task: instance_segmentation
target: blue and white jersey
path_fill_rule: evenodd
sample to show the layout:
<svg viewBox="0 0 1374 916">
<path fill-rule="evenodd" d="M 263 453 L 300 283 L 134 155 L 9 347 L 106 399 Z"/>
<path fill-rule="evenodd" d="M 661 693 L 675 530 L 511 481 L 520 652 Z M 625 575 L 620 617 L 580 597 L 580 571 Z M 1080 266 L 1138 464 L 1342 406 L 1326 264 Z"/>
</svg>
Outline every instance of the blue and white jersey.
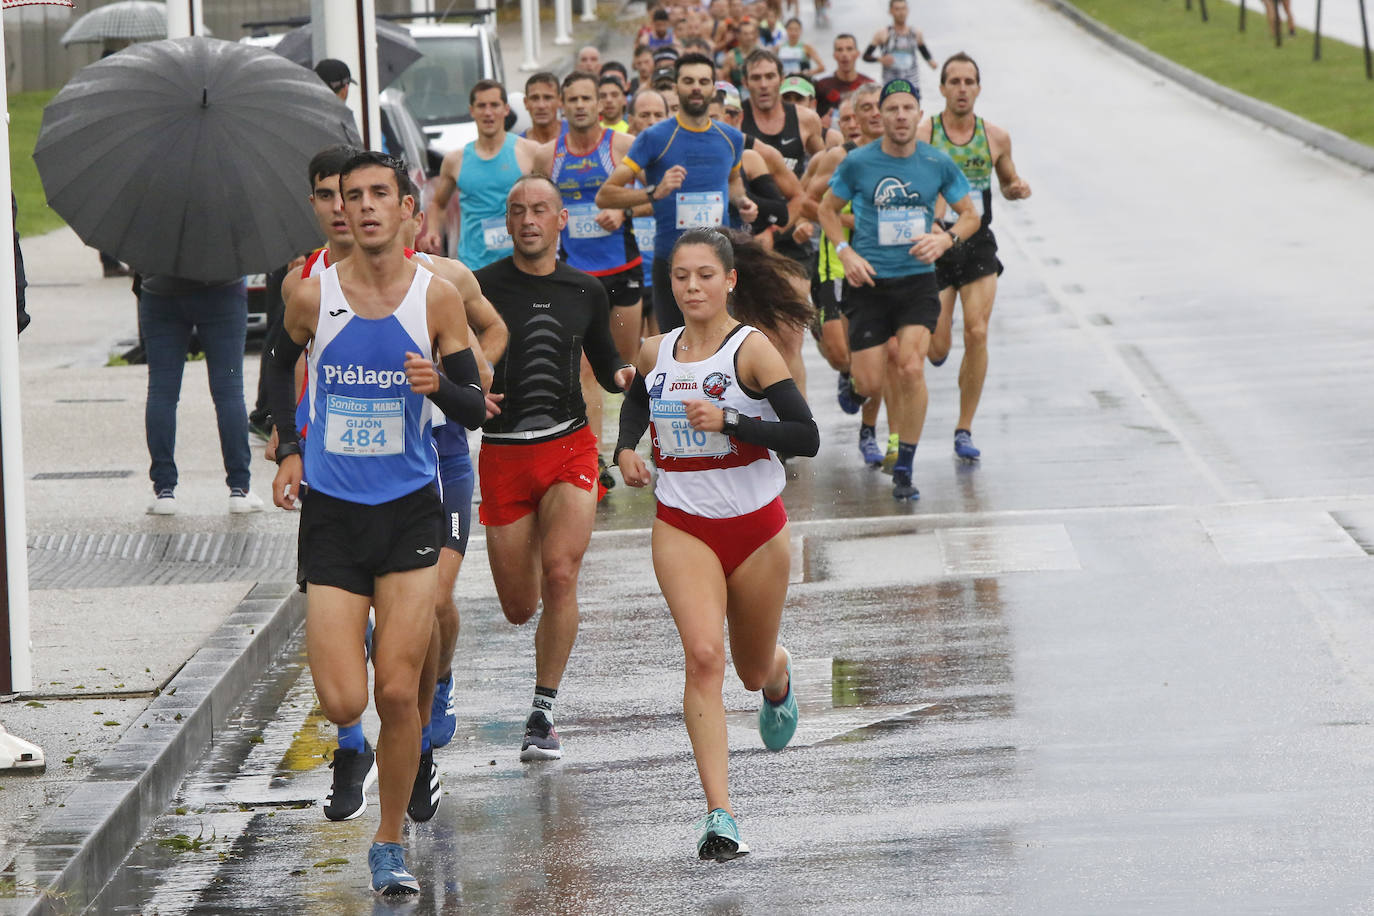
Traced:
<svg viewBox="0 0 1374 916">
<path fill-rule="evenodd" d="M 431 273 L 418 268 L 404 299 L 392 314 L 382 319 L 366 319 L 355 314 L 344 297 L 335 265 L 320 275 L 321 291 L 317 329 L 310 347 L 306 398 L 310 433 L 305 440 L 305 468 L 310 487 L 333 497 L 373 506 L 405 496 L 435 482 L 437 459 L 431 428 L 431 404 L 427 397 L 411 391 L 404 370 L 407 350 L 433 359 L 428 327 L 426 298 Z"/>
</svg>

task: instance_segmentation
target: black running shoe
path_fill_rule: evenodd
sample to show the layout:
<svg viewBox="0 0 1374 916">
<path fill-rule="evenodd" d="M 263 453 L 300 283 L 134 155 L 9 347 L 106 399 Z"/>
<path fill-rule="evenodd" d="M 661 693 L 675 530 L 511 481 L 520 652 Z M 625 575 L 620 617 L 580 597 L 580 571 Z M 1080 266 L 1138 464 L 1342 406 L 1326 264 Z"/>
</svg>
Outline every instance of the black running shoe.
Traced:
<svg viewBox="0 0 1374 916">
<path fill-rule="evenodd" d="M 441 792 L 437 767 L 433 761 L 433 750 L 422 752 L 410 799 L 407 808 L 407 813 L 413 822 L 422 823 L 434 817 L 439 807 Z"/>
<path fill-rule="evenodd" d="M 545 715 L 538 711 L 533 711 L 527 720 L 525 733 L 519 759 L 524 762 L 558 759 L 562 756 L 560 741 L 556 731 Z"/>
<path fill-rule="evenodd" d="M 603 457 L 598 454 L 598 460 L 599 483 L 608 490 L 613 489 L 616 485 L 616 479 L 611 473 Z"/>
<path fill-rule="evenodd" d="M 913 501 L 919 499 L 919 492 L 912 481 L 911 472 L 900 469 L 895 469 L 893 475 L 893 498 L 899 501 Z"/>
<path fill-rule="evenodd" d="M 341 748 L 335 750 L 330 766 L 333 771 L 333 779 L 330 791 L 323 805 L 326 818 L 332 821 L 352 820 L 362 814 L 366 807 L 365 792 L 375 783 L 378 773 L 375 753 L 370 744 L 366 743 L 362 752 Z"/>
</svg>

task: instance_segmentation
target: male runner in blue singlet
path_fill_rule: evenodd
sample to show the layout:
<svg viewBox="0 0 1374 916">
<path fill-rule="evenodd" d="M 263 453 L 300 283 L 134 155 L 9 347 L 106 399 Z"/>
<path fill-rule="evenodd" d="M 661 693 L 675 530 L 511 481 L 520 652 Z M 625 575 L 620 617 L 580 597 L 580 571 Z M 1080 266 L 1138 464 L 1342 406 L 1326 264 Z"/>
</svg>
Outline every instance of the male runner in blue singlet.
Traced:
<svg viewBox="0 0 1374 916">
<path fill-rule="evenodd" d="M 272 344 L 269 389 L 278 438 L 274 503 L 285 509 L 301 508 L 299 578 L 307 597 L 306 639 L 312 675 L 323 711 L 336 725 L 357 721 L 367 703 L 367 672 L 362 648 L 369 606 L 377 610 L 373 654 L 376 705 L 381 721 L 379 764 L 381 820 L 368 856 L 373 890 L 382 895 L 418 894 L 418 883 L 405 866 L 401 830 L 420 756 L 419 684 L 434 619 L 435 564 L 443 541 L 443 512 L 434 482 L 437 468 L 430 426 L 430 401 L 469 429 L 480 425 L 488 411 L 471 350 L 462 299 L 452 285 L 419 268 L 405 256 L 399 232 L 416 205 L 404 188 L 404 165 L 379 153 L 364 152 L 343 165 L 339 182 L 356 249 L 351 257 L 319 276 L 303 280 L 287 303 L 283 329 Z M 293 369 L 306 344 L 310 346 L 307 403 L 311 431 L 303 447 L 297 437 Z M 445 374 L 439 375 L 434 362 L 442 356 Z"/>
</svg>

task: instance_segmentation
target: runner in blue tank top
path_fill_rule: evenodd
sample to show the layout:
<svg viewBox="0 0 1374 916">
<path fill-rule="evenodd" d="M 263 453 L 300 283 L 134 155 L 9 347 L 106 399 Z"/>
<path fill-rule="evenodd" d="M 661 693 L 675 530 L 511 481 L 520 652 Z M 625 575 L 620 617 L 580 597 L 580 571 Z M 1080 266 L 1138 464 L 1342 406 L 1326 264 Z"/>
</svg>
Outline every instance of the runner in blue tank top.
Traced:
<svg viewBox="0 0 1374 916">
<path fill-rule="evenodd" d="M 654 125 L 637 136 L 622 163 L 618 165 L 597 197 L 597 205 L 614 211 L 652 202 L 657 226 L 655 250 L 668 252 L 681 234 L 689 228 L 715 228 L 725 223 L 730 202 L 735 204 L 746 224 L 757 216 L 757 206 L 748 198 L 740 172 L 744 140 L 739 130 L 710 119 L 707 111 L 714 94 L 714 63 L 704 55 L 691 53 L 680 56 L 675 65 L 680 108 L 677 118 Z M 654 264 L 654 309 L 661 332 L 682 326 L 682 315 L 670 293 L 667 262 L 661 259 Z M 642 190 L 629 187 L 639 178 L 647 184 Z"/>
<path fill-rule="evenodd" d="M 459 192 L 458 210 L 460 225 L 456 247 L 450 242 L 449 249 L 473 271 L 509 254 L 512 250 L 510 237 L 506 231 L 504 211 L 506 195 L 517 179 L 530 171 L 533 153 L 537 146 L 533 141 L 506 133 L 505 124 L 509 109 L 505 87 L 497 81 L 484 79 L 477 82 L 470 92 L 470 109 L 478 129 L 478 138 L 461 149 L 450 152 L 444 158 L 427 214 L 427 228 L 423 237 L 417 240 L 418 249 L 434 254 L 444 254 L 441 241 L 447 222 L 445 214 L 455 189 Z"/>
<path fill-rule="evenodd" d="M 366 706 L 368 678 L 362 648 L 369 608 L 375 606 L 377 621 L 373 650 L 377 709 L 383 725 L 376 760 L 380 782 L 381 818 L 368 858 L 373 890 L 382 895 L 418 894 L 418 882 L 406 868 L 401 840 L 407 804 L 421 768 L 420 678 L 434 620 L 435 565 L 443 538 L 442 509 L 434 482 L 437 466 L 430 428 L 430 402 L 470 429 L 480 425 L 494 404 L 484 397 L 471 350 L 462 299 L 452 285 L 417 268 L 404 254 L 399 228 L 415 211 L 402 163 L 376 152 L 355 155 L 339 172 L 345 215 L 355 242 L 354 256 L 301 283 L 287 304 L 283 327 L 270 346 L 269 390 L 278 439 L 274 502 L 283 509 L 301 508 L 299 581 L 307 596 L 307 649 L 319 701 L 327 717 L 338 725 L 357 722 Z M 311 431 L 304 463 L 295 423 L 294 365 L 309 344 Z M 442 356 L 445 374 L 439 375 L 434 361 Z M 373 755 L 366 743 L 356 754 Z"/>
</svg>

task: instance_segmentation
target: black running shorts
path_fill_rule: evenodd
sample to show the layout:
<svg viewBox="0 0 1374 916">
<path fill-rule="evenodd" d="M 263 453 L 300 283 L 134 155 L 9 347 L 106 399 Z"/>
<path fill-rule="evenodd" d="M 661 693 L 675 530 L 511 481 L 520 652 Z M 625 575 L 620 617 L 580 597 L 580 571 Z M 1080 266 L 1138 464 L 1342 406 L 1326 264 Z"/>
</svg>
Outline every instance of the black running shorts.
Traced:
<svg viewBox="0 0 1374 916">
<path fill-rule="evenodd" d="M 991 227 L 983 227 L 969 238 L 951 249 L 936 261 L 936 275 L 939 289 L 958 288 L 969 284 L 982 277 L 990 275 L 1001 275 L 1004 267 L 997 256 L 998 246 Z"/>
<path fill-rule="evenodd" d="M 903 327 L 920 324 L 933 332 L 940 313 L 940 304 L 934 271 L 904 277 L 876 279 L 874 286 L 849 286 L 846 303 L 849 322 L 850 351 L 857 351 L 883 345 Z"/>
<path fill-rule="evenodd" d="M 837 320 L 843 317 L 848 289 L 843 278 L 828 280 L 821 280 L 817 278 L 812 280 L 812 297 L 814 305 L 819 314 L 822 323 Z"/>
<path fill-rule="evenodd" d="M 628 307 L 640 304 L 643 296 L 643 269 L 640 264 L 622 271 L 598 277 L 606 291 L 611 307 Z"/>
<path fill-rule="evenodd" d="M 445 541 L 445 515 L 437 487 L 430 485 L 395 500 L 373 506 L 340 499 L 310 489 L 304 494 L 298 536 L 298 583 L 304 592 L 309 584 L 336 587 L 358 595 L 373 596 L 376 576 L 435 565 Z"/>
</svg>

